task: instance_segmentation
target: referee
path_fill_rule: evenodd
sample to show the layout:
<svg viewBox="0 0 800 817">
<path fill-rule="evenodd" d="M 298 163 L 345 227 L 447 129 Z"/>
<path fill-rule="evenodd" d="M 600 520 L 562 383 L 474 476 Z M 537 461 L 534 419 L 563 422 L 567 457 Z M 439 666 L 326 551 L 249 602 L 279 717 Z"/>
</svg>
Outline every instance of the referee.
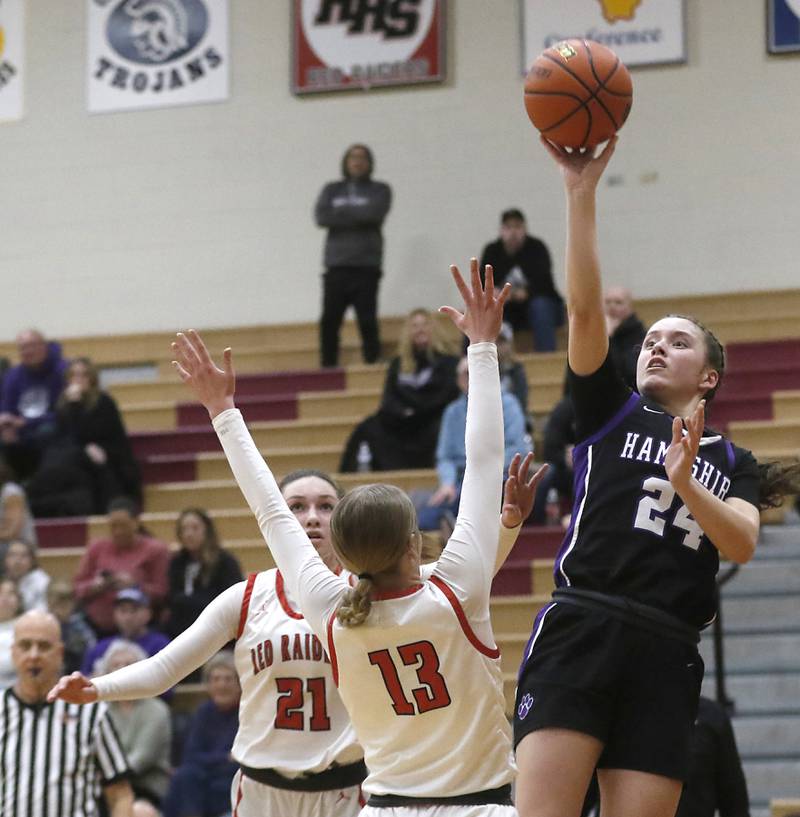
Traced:
<svg viewBox="0 0 800 817">
<path fill-rule="evenodd" d="M 20 616 L 15 627 L 11 656 L 19 679 L 13 687 L 3 691 L 0 700 L 0 817 L 94 817 L 99 814 L 98 798 L 102 787 L 111 817 L 132 817 L 133 795 L 128 780 L 128 765 L 111 722 L 106 703 L 101 702 L 84 706 L 72 705 L 60 700 L 48 704 L 45 697 L 61 673 L 64 648 L 57 619 L 51 614 L 36 610 Z"/>
</svg>

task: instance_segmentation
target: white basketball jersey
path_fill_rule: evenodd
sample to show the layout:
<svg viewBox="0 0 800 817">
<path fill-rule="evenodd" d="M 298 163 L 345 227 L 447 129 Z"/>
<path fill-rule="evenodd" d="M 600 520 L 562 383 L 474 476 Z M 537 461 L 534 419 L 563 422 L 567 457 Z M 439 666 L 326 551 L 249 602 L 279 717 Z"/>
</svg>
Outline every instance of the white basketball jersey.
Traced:
<svg viewBox="0 0 800 817">
<path fill-rule="evenodd" d="M 397 593 L 375 593 L 367 624 L 345 628 L 332 615 L 328 624 L 328 648 L 339 689 L 364 748 L 369 775 L 361 788 L 371 794 L 394 794 L 412 797 L 445 797 L 498 788 L 514 780 L 515 770 L 512 753 L 511 731 L 505 713 L 498 647 L 482 644 L 473 631 L 455 594 L 436 574 L 422 585 Z"/>
<path fill-rule="evenodd" d="M 252 768 L 271 768 L 288 777 L 323 771 L 335 762 L 343 766 L 361 760 L 363 753 L 333 680 L 331 664 L 325 649 L 304 618 L 294 607 L 286 592 L 280 572 L 274 569 L 249 576 L 245 589 L 234 655 L 242 690 L 239 729 L 231 752 L 236 761 Z"/>
</svg>

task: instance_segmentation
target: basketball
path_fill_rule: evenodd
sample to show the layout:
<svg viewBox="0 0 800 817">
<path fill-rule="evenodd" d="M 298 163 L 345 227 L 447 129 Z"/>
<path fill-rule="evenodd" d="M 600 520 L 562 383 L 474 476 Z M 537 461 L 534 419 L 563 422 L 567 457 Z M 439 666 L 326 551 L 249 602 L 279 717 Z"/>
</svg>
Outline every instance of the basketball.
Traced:
<svg viewBox="0 0 800 817">
<path fill-rule="evenodd" d="M 562 147 L 579 148 L 592 147 L 609 139 L 620 129 L 626 120 L 632 104 L 632 81 L 627 68 L 612 50 L 596 42 L 578 39 L 572 39 L 560 42 L 540 54 L 531 66 L 525 81 L 525 106 L 531 122 L 549 140 Z"/>
</svg>

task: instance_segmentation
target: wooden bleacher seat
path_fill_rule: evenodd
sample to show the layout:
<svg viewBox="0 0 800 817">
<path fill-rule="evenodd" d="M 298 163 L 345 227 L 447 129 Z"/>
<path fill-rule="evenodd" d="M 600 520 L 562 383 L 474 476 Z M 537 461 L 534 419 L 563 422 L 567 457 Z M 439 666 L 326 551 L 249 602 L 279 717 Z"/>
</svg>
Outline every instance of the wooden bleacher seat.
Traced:
<svg viewBox="0 0 800 817">
<path fill-rule="evenodd" d="M 772 799 L 770 802 L 770 813 L 771 817 L 800 817 L 800 798 L 789 798 L 787 799 Z"/>
</svg>

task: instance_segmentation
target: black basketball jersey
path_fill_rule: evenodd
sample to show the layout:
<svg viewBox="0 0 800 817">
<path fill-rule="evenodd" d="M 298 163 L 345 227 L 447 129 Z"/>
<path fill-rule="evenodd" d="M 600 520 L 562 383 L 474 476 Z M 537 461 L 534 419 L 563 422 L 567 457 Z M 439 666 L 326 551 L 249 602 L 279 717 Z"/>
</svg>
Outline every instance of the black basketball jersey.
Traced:
<svg viewBox="0 0 800 817">
<path fill-rule="evenodd" d="M 556 587 L 573 587 L 627 597 L 666 611 L 698 628 L 706 625 L 716 616 L 714 582 L 719 565 L 718 551 L 700 528 L 668 480 L 663 461 L 672 436 L 673 417 L 625 386 L 608 358 L 597 372 L 584 377 L 569 372 L 570 392 L 575 406 L 578 442 L 573 451 L 575 497 L 570 527 L 555 562 Z M 705 428 L 692 475 L 718 498 L 737 497 L 758 505 L 758 468 L 751 453 L 734 445 L 719 434 Z"/>
</svg>

